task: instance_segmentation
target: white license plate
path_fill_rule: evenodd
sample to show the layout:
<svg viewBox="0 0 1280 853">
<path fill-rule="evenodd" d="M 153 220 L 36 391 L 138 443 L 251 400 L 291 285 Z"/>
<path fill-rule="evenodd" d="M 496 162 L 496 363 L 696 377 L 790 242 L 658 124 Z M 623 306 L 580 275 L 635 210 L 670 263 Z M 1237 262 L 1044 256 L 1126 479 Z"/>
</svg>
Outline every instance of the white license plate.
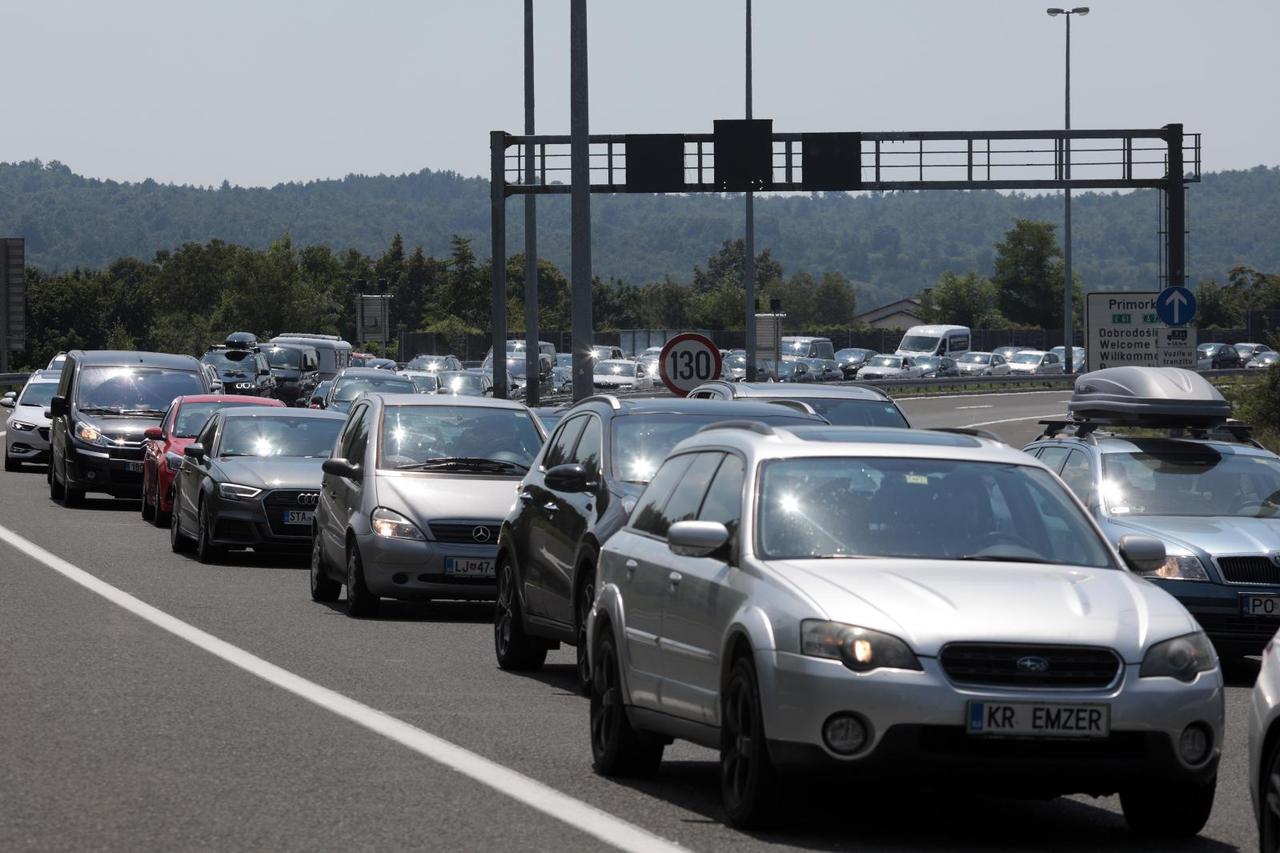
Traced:
<svg viewBox="0 0 1280 853">
<path fill-rule="evenodd" d="M 1259 595 L 1241 594 L 1239 597 L 1241 614 L 1245 616 L 1280 616 L 1280 595 Z"/>
<path fill-rule="evenodd" d="M 313 511 L 301 511 L 293 510 L 291 511 L 285 511 L 283 515 L 283 521 L 286 524 L 303 525 L 308 525 L 312 523 L 314 515 Z"/>
<path fill-rule="evenodd" d="M 495 577 L 494 559 L 477 559 L 461 557 L 446 557 L 445 562 L 445 574 L 456 577 Z"/>
<path fill-rule="evenodd" d="M 1109 736 L 1109 706 L 1104 704 L 1064 704 L 987 702 L 968 702 L 967 727 L 969 734 L 999 736 L 1100 738 Z"/>
<path fill-rule="evenodd" d="M 139 473 L 143 471 L 143 462 L 139 461 L 129 461 L 125 463 L 125 468 L 126 472 L 135 473 Z"/>
</svg>

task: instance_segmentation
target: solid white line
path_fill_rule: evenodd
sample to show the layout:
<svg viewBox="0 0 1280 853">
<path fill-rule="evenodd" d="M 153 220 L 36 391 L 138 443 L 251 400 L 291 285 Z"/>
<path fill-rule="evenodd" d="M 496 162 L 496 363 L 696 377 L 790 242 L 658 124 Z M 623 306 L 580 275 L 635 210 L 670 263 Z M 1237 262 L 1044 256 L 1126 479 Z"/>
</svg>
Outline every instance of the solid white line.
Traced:
<svg viewBox="0 0 1280 853">
<path fill-rule="evenodd" d="M 1058 412 L 1049 414 L 1036 415 L 987 421 L 965 425 L 961 428 L 976 428 L 980 427 L 1013 422 L 1033 420 L 1042 420 L 1054 418 L 1062 418 L 1066 416 Z"/>
<path fill-rule="evenodd" d="M 987 404 L 983 405 L 959 406 L 955 408 L 955 411 L 981 409 L 987 409 L 994 408 L 994 404 Z"/>
<path fill-rule="evenodd" d="M 964 398 L 971 399 L 980 399 L 990 397 L 1010 397 L 1014 398 L 1039 394 L 1064 394 L 1069 395 L 1074 392 L 1070 389 L 1055 390 L 1051 389 L 1033 391 L 987 392 L 964 394 L 938 395 L 924 396 L 916 395 L 900 398 L 894 398 L 895 402 L 900 406 L 909 404 L 913 402 L 927 402 L 941 400 Z"/>
<path fill-rule="evenodd" d="M 637 826 L 554 789 L 527 776 L 284 669 L 174 617 L 101 580 L 35 544 L 6 527 L 0 525 L 0 537 L 25 554 L 120 607 L 263 680 L 391 740 L 614 847 L 630 851 L 675 851 L 684 849 Z"/>
</svg>

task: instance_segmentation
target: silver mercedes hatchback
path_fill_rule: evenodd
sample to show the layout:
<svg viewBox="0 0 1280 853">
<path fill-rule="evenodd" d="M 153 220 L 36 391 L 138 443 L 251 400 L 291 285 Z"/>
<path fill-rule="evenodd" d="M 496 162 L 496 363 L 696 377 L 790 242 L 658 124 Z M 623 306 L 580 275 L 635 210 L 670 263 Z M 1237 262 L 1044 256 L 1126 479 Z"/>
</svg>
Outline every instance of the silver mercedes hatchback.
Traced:
<svg viewBox="0 0 1280 853">
<path fill-rule="evenodd" d="M 1212 806 L 1224 723 L 1223 679 L 1211 643 L 1180 603 L 1133 572 L 1164 562 L 1160 541 L 1132 535 L 1113 548 L 1064 484 L 1035 459 L 979 435 L 877 428 L 782 428 L 737 421 L 708 427 L 676 447 L 650 482 L 624 527 L 603 548 L 589 630 L 592 672 L 591 741 L 596 771 L 608 776 L 656 771 L 666 742 L 678 737 L 719 749 L 722 796 L 731 821 L 747 827 L 769 821 L 788 774 L 826 771 L 883 785 L 943 778 L 981 790 L 1035 796 L 1120 794 L 1126 820 L 1135 831 L 1191 835 L 1202 829 Z"/>
</svg>

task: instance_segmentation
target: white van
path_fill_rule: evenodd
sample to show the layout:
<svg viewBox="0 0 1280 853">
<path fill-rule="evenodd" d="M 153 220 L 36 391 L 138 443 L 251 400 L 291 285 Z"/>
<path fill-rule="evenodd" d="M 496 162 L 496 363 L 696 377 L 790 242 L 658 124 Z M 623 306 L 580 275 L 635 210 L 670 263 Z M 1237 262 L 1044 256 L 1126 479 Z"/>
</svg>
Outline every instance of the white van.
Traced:
<svg viewBox="0 0 1280 853">
<path fill-rule="evenodd" d="M 969 327 L 954 325 L 923 325 L 912 327 L 907 330 L 895 353 L 897 355 L 909 355 L 914 356 L 925 355 L 954 357 L 969 351 L 971 347 L 971 332 Z"/>
</svg>

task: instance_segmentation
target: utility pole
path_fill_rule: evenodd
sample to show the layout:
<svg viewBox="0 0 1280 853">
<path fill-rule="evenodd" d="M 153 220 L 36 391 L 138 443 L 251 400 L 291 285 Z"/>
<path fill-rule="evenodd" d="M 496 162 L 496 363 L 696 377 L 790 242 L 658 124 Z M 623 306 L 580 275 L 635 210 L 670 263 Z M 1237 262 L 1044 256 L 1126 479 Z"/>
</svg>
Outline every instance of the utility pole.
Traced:
<svg viewBox="0 0 1280 853">
<path fill-rule="evenodd" d="M 526 406 L 540 405 L 541 357 L 538 343 L 540 338 L 537 249 L 536 234 L 536 195 L 530 193 L 524 197 L 525 262 L 525 286 L 524 290 L 526 341 Z M 524 100 L 525 114 L 524 133 L 532 136 L 535 132 L 533 0 L 525 0 L 524 9 L 525 24 L 524 41 Z M 524 149 L 525 171 L 524 180 L 529 186 L 535 182 L 534 156 L 535 146 L 530 142 Z"/>
<path fill-rule="evenodd" d="M 571 32 L 570 43 L 571 111 L 570 132 L 571 182 L 571 327 L 573 386 L 573 399 L 577 401 L 593 394 L 592 321 L 592 279 L 589 150 L 587 0 L 571 0 L 570 19 Z"/>
<path fill-rule="evenodd" d="M 745 319 L 746 381 L 756 381 L 756 326 L 754 250 L 754 220 L 753 191 L 748 189 L 745 194 L 744 274 Z M 745 0 L 746 6 L 745 33 L 745 118 L 749 120 L 753 118 L 752 99 L 752 0 Z"/>
</svg>

